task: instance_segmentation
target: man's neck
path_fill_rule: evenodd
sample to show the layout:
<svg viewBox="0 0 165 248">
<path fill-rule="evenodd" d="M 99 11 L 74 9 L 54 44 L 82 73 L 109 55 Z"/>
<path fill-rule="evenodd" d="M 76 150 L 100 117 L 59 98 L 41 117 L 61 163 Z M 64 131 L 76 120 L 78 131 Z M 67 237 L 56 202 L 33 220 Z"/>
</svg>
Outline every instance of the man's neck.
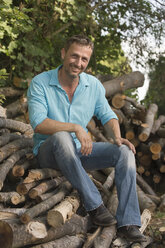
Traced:
<svg viewBox="0 0 165 248">
<path fill-rule="evenodd" d="M 58 77 L 59 81 L 62 87 L 66 87 L 70 88 L 74 87 L 73 88 L 77 87 L 77 86 L 79 82 L 79 76 L 75 77 L 73 77 L 69 75 L 68 76 L 66 72 L 65 72 L 63 67 L 59 70 Z"/>
</svg>

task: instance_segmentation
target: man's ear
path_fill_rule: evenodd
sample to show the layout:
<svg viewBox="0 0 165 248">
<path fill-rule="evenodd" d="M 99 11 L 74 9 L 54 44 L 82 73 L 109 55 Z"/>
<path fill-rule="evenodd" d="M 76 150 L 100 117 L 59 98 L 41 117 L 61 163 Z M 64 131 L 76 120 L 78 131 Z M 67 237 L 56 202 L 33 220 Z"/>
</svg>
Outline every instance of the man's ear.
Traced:
<svg viewBox="0 0 165 248">
<path fill-rule="evenodd" d="M 61 58 L 64 59 L 65 55 L 66 51 L 65 53 L 65 48 L 62 48 L 61 51 Z"/>
</svg>

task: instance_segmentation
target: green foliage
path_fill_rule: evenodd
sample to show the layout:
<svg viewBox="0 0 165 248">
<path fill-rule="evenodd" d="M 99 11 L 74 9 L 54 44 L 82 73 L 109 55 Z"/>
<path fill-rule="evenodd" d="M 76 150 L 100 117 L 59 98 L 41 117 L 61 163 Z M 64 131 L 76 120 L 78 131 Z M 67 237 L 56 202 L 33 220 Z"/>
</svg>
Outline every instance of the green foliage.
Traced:
<svg viewBox="0 0 165 248">
<path fill-rule="evenodd" d="M 164 114 L 165 98 L 165 58 L 162 54 L 157 61 L 153 60 L 150 61 L 150 72 L 149 74 L 150 82 L 148 91 L 144 101 L 144 103 L 148 105 L 151 103 L 156 103 L 158 106 L 158 114 Z"/>
<path fill-rule="evenodd" d="M 72 35 L 82 33 L 90 37 L 95 43 L 95 50 L 89 66 L 92 72 L 98 74 L 108 74 L 119 75 L 128 71 L 130 68 L 122 53 L 121 46 L 121 39 L 129 38 L 133 42 L 138 41 L 139 37 L 143 37 L 149 31 L 160 37 L 160 33 L 163 29 L 161 20 L 163 13 L 154 9 L 150 3 L 146 0 L 127 0 L 123 1 L 113 0 L 52 0 L 48 1 L 44 0 L 38 0 L 34 1 L 28 0 L 0 0 L 0 38 L 1 42 L 0 49 L 1 54 L 0 67 L 9 74 L 9 79 L 12 79 L 14 75 L 23 79 L 31 78 L 35 75 L 45 70 L 51 69 L 61 64 L 60 54 L 60 50 L 63 46 L 65 39 Z M 141 49 L 141 44 L 137 42 L 135 47 Z"/>
</svg>

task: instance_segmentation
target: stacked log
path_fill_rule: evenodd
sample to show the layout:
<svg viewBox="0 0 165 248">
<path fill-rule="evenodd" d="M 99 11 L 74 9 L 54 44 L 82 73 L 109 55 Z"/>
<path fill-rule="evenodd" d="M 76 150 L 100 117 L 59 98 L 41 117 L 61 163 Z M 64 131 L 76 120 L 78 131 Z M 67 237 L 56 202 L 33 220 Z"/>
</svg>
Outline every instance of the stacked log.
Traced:
<svg viewBox="0 0 165 248">
<path fill-rule="evenodd" d="M 92 247 L 96 248 L 123 247 L 146 247 L 153 240 L 148 236 L 146 243 L 140 245 L 138 244 L 131 244 L 123 240 L 118 239 L 116 230 L 116 226 L 102 228 L 102 227 L 93 226 L 89 216 L 84 209 L 79 198 L 78 194 L 71 185 L 59 171 L 48 169 L 40 169 L 37 161 L 32 154 L 32 149 L 33 143 L 32 139 L 33 131 L 28 121 L 26 101 L 22 100 L 23 106 L 18 108 L 18 111 L 12 110 L 13 104 L 0 109 L 0 204 L 0 247 L 34 247 L 76 247 Z M 109 103 L 118 116 L 122 132 L 122 136 L 127 138 L 136 146 L 137 178 L 137 189 L 140 208 L 142 214 L 143 226 L 142 232 L 144 232 L 152 213 L 156 210 L 164 211 L 165 207 L 165 199 L 164 195 L 161 197 L 157 195 L 155 185 L 161 185 L 164 175 L 165 156 L 164 152 L 165 140 L 164 124 L 165 120 L 164 115 L 156 118 L 157 106 L 153 104 L 147 109 L 133 99 L 128 97 L 123 94 L 126 89 L 139 87 L 143 85 L 144 77 L 140 72 L 135 72 L 126 76 L 103 83 Z M 109 168 L 97 171 L 91 171 L 89 175 L 101 193 L 104 203 L 112 214 L 115 215 L 117 209 L 118 201 L 114 178 L 115 173 L 113 168 Z M 111 132 L 106 126 L 103 128 L 97 120 L 93 118 L 87 127 L 94 141 L 114 142 Z M 17 114 L 25 117 L 23 121 L 15 118 Z M 22 97 L 22 91 L 18 90 L 18 95 Z"/>
</svg>

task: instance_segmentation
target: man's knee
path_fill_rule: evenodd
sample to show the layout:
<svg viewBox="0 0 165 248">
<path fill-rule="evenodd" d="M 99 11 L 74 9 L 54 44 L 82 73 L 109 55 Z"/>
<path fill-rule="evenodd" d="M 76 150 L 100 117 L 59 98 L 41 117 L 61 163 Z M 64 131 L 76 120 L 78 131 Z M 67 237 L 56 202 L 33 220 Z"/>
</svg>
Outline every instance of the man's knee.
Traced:
<svg viewBox="0 0 165 248">
<path fill-rule="evenodd" d="M 135 157 L 132 151 L 128 146 L 124 145 L 123 145 L 119 147 L 121 153 L 120 154 L 121 162 L 122 160 L 124 165 L 125 163 L 125 166 L 129 168 L 136 169 L 135 158 Z"/>
<path fill-rule="evenodd" d="M 74 144 L 73 139 L 70 133 L 65 131 L 59 131 L 61 132 L 57 132 L 52 135 L 51 138 L 53 146 L 57 152 L 58 149 L 59 151 L 60 152 L 64 152 L 69 154 L 67 155 L 73 155 L 75 151 L 75 147 Z"/>
</svg>

